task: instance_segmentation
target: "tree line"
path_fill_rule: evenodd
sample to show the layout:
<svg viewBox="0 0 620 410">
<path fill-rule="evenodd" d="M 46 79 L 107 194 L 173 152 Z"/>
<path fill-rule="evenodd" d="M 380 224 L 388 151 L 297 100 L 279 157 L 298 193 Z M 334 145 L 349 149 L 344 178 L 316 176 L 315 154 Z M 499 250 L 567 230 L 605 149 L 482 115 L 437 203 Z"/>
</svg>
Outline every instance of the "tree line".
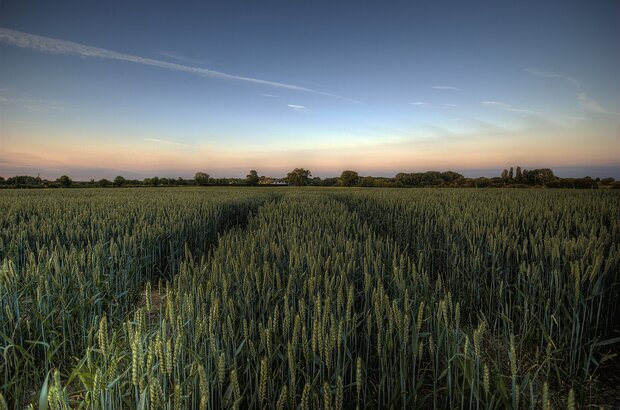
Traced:
<svg viewBox="0 0 620 410">
<path fill-rule="evenodd" d="M 295 168 L 282 178 L 273 178 L 259 175 L 256 170 L 252 170 L 243 178 L 212 178 L 207 172 L 196 172 L 193 179 L 158 177 L 144 178 L 143 180 L 127 179 L 120 175 L 111 180 L 105 179 L 85 181 L 74 181 L 66 174 L 53 181 L 31 176 L 14 176 L 6 179 L 0 176 L 0 188 L 41 188 L 100 187 L 105 188 L 179 186 L 267 186 L 277 185 L 308 186 L 378 187 L 404 188 L 409 187 L 537 187 L 583 189 L 606 188 L 620 189 L 620 182 L 612 178 L 592 178 L 588 176 L 581 178 L 561 178 L 556 176 L 550 168 L 528 169 L 517 168 L 504 169 L 498 177 L 465 178 L 462 174 L 452 171 L 441 172 L 435 171 L 399 173 L 392 177 L 361 176 L 354 170 L 344 170 L 339 177 L 331 177 L 325 178 L 313 177 L 311 171 L 303 168 Z"/>
</svg>

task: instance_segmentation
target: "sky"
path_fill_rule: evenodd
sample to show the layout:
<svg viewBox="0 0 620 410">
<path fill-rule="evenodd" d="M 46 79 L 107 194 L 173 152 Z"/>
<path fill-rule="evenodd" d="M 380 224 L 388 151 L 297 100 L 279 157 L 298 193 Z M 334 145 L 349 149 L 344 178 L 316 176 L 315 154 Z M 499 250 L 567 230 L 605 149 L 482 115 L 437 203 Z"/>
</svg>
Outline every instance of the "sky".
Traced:
<svg viewBox="0 0 620 410">
<path fill-rule="evenodd" d="M 362 175 L 392 176 L 399 172 L 454 170 L 468 176 L 496 176 L 505 168 L 519 165 L 524 168 L 551 167 L 560 176 L 620 177 L 620 1 L 374 1 L 225 1 L 211 2 L 107 1 L 103 2 L 0 0 L 0 176 L 36 175 L 53 180 L 64 173 L 76 180 L 124 177 L 190 177 L 201 170 L 215 177 L 243 177 L 253 168 L 261 175 L 283 176 L 294 167 L 305 167 L 318 177 L 335 176 L 350 168 Z"/>
</svg>

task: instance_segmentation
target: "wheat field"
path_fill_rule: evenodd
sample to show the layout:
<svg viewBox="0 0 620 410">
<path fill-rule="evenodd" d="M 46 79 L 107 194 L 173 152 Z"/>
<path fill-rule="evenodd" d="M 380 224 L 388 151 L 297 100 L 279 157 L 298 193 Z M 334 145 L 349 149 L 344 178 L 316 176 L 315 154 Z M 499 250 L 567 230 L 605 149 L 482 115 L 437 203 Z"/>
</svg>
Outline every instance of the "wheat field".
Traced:
<svg viewBox="0 0 620 410">
<path fill-rule="evenodd" d="M 235 408 L 321 409 L 378 408 L 544 408 L 576 408 L 594 405 L 613 407 L 620 404 L 617 356 L 620 344 L 620 194 L 609 191 L 587 191 L 516 189 L 378 189 L 188 188 L 151 188 L 0 191 L 0 408 L 178 409 Z"/>
</svg>

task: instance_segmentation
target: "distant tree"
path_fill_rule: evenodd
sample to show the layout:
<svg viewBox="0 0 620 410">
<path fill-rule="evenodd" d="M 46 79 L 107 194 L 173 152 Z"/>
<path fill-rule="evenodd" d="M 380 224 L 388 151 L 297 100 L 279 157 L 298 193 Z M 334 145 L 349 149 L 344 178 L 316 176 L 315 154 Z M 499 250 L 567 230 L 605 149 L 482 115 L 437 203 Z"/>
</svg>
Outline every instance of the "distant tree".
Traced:
<svg viewBox="0 0 620 410">
<path fill-rule="evenodd" d="M 70 187 L 73 181 L 66 175 L 63 175 L 57 179 L 56 182 L 57 182 L 63 187 Z"/>
<path fill-rule="evenodd" d="M 575 188 L 580 189 L 590 189 L 597 188 L 597 184 L 595 180 L 588 176 L 587 176 L 583 178 L 578 178 L 574 179 L 575 183 Z"/>
<path fill-rule="evenodd" d="M 517 166 L 516 169 L 516 178 L 517 182 L 522 182 L 523 178 L 523 176 L 522 171 L 520 166 Z"/>
<path fill-rule="evenodd" d="M 4 185 L 6 181 L 5 180 L 4 178 L 0 176 L 0 185 Z"/>
<path fill-rule="evenodd" d="M 162 184 L 166 184 L 168 180 L 165 178 L 160 179 L 156 176 L 152 178 L 146 178 L 142 181 L 142 185 L 149 186 L 157 186 Z"/>
<path fill-rule="evenodd" d="M 502 172 L 501 177 L 505 182 L 508 178 L 508 171 L 509 170 L 505 169 Z"/>
<path fill-rule="evenodd" d="M 178 177 L 175 183 L 177 185 L 182 185 L 180 186 L 187 185 L 187 181 L 185 181 L 182 177 Z"/>
<path fill-rule="evenodd" d="M 336 186 L 338 182 L 339 178 L 334 177 L 330 177 L 328 178 L 324 178 L 321 182 L 321 186 Z"/>
<path fill-rule="evenodd" d="M 309 181 L 309 185 L 316 186 L 321 186 L 323 183 L 322 179 L 319 177 L 314 177 Z"/>
<path fill-rule="evenodd" d="M 445 184 L 456 184 L 461 181 L 465 179 L 463 175 L 453 171 L 447 171 L 442 173 L 441 172 L 441 177 L 443 180 Z"/>
<path fill-rule="evenodd" d="M 421 184 L 424 174 L 422 173 L 397 173 L 394 179 L 395 186 L 400 187 L 416 186 Z"/>
<path fill-rule="evenodd" d="M 116 176 L 113 183 L 115 187 L 121 187 L 125 185 L 127 181 L 126 180 L 125 178 L 119 175 L 120 176 Z"/>
<path fill-rule="evenodd" d="M 249 174 L 246 177 L 246 183 L 249 185 L 254 186 L 258 184 L 260 179 L 260 178 L 258 175 L 256 170 L 251 170 Z"/>
<path fill-rule="evenodd" d="M 27 187 L 32 186 L 40 186 L 43 182 L 40 177 L 24 176 L 14 176 L 6 179 L 5 183 L 6 185 L 17 186 Z"/>
<path fill-rule="evenodd" d="M 99 180 L 97 184 L 101 187 L 107 187 L 111 185 L 111 182 L 108 180 L 104 178 L 100 180 Z"/>
<path fill-rule="evenodd" d="M 307 170 L 303 168 L 296 168 L 287 174 L 286 180 L 290 185 L 303 186 L 307 185 L 309 181 L 309 177 L 311 176 L 311 171 Z"/>
<path fill-rule="evenodd" d="M 358 185 L 360 179 L 358 173 L 354 171 L 350 170 L 346 170 L 342 172 L 340 179 L 342 185 L 348 187 L 350 187 Z"/>
<path fill-rule="evenodd" d="M 376 186 L 376 183 L 375 178 L 374 178 L 371 176 L 367 176 L 362 178 L 361 177 L 361 181 L 360 185 L 364 187 L 372 187 Z"/>
<path fill-rule="evenodd" d="M 557 178 L 554 174 L 552 170 L 547 168 L 543 168 L 543 169 L 536 170 L 537 172 L 537 177 L 539 181 L 541 184 L 545 184 Z M 585 177 L 588 178 L 590 177 Z"/>
<path fill-rule="evenodd" d="M 615 180 L 614 178 L 610 177 L 606 178 L 604 178 L 600 181 L 602 185 L 612 185 Z M 1 176 L 0 178 L 1 179 Z M 1 184 L 1 181 L 0 182 Z"/>
<path fill-rule="evenodd" d="M 477 187 L 487 187 L 491 186 L 492 182 L 489 178 L 481 177 L 474 179 L 474 186 Z"/>
<path fill-rule="evenodd" d="M 553 180 L 557 179 L 552 170 L 548 168 L 541 168 L 543 169 L 523 170 L 523 182 L 530 185 L 545 185 Z"/>
<path fill-rule="evenodd" d="M 210 175 L 206 173 L 202 172 L 197 172 L 194 177 L 194 184 L 197 185 L 206 185 L 209 183 Z"/>
<path fill-rule="evenodd" d="M 512 180 L 514 176 L 513 170 L 513 166 L 512 168 L 511 166 L 508 174 L 508 179 Z"/>
</svg>

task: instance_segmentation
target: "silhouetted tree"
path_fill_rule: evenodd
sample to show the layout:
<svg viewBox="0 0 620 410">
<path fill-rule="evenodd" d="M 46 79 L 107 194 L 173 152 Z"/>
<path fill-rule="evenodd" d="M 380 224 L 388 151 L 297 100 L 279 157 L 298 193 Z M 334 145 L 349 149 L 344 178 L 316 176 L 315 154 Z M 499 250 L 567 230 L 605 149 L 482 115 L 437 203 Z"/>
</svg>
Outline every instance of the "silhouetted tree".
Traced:
<svg viewBox="0 0 620 410">
<path fill-rule="evenodd" d="M 72 181 L 67 175 L 63 175 L 56 180 L 62 187 L 70 187 L 72 183 Z"/>
<path fill-rule="evenodd" d="M 194 177 L 194 184 L 197 185 L 203 185 L 203 186 L 208 184 L 210 177 L 210 175 L 206 173 L 202 172 L 197 172 Z"/>
<path fill-rule="evenodd" d="M 104 178 L 98 181 L 98 186 L 103 187 L 107 187 L 111 185 L 111 182 L 108 180 Z"/>
<path fill-rule="evenodd" d="M 477 187 L 487 187 L 491 186 L 492 182 L 489 178 L 483 177 L 479 177 L 474 180 L 474 186 Z"/>
<path fill-rule="evenodd" d="M 547 168 L 541 168 L 543 169 L 523 170 L 523 176 L 524 182 L 531 185 L 545 185 L 549 182 L 555 180 L 556 178 L 552 170 Z"/>
<path fill-rule="evenodd" d="M 256 170 L 251 170 L 249 174 L 246 176 L 246 180 L 247 184 L 253 186 L 257 185 L 260 179 L 260 178 L 258 175 Z"/>
<path fill-rule="evenodd" d="M 361 186 L 366 187 L 374 187 L 375 185 L 375 178 L 374 178 L 371 176 L 367 176 L 362 178 L 361 179 Z"/>
<path fill-rule="evenodd" d="M 600 181 L 602 185 L 612 185 L 615 180 L 614 178 L 610 177 L 606 178 L 604 178 Z M 1 176 L 0 178 L 1 180 Z"/>
<path fill-rule="evenodd" d="M 322 181 L 320 177 L 313 177 L 313 178 L 309 180 L 309 185 L 316 186 L 320 186 L 322 185 Z"/>
<path fill-rule="evenodd" d="M 321 184 L 323 186 L 336 186 L 338 183 L 339 178 L 335 177 L 328 177 L 330 178 L 326 178 L 322 179 Z"/>
<path fill-rule="evenodd" d="M 513 166 L 512 168 L 511 166 L 508 174 L 508 179 L 512 180 L 514 176 L 513 170 Z"/>
<path fill-rule="evenodd" d="M 143 182 L 145 184 L 143 185 L 157 186 L 161 183 L 160 179 L 156 176 L 152 178 L 145 178 Z"/>
<path fill-rule="evenodd" d="M 6 183 L 7 185 L 18 186 L 40 186 L 42 182 L 41 178 L 39 176 L 35 177 L 29 176 L 16 176 L 7 178 Z"/>
<path fill-rule="evenodd" d="M 395 177 L 395 181 L 398 187 L 399 186 L 415 186 L 419 184 L 421 179 L 420 176 L 422 174 L 410 173 L 398 173 Z"/>
<path fill-rule="evenodd" d="M 464 179 L 463 175 L 453 171 L 448 171 L 441 173 L 441 177 L 446 184 L 454 184 Z"/>
<path fill-rule="evenodd" d="M 116 176 L 113 183 L 114 183 L 114 186 L 119 187 L 121 187 L 125 185 L 127 181 L 126 180 L 125 178 L 119 175 L 120 176 Z"/>
<path fill-rule="evenodd" d="M 342 172 L 340 179 L 343 186 L 350 187 L 355 186 L 359 184 L 359 176 L 357 172 L 350 170 L 346 170 Z"/>
<path fill-rule="evenodd" d="M 523 178 L 522 171 L 520 166 L 517 166 L 516 169 L 516 178 L 517 182 L 522 182 Z"/>
<path fill-rule="evenodd" d="M 296 168 L 287 174 L 286 180 L 290 185 L 303 186 L 307 185 L 309 181 L 309 177 L 311 176 L 311 171 L 307 170 L 303 168 Z"/>
</svg>

